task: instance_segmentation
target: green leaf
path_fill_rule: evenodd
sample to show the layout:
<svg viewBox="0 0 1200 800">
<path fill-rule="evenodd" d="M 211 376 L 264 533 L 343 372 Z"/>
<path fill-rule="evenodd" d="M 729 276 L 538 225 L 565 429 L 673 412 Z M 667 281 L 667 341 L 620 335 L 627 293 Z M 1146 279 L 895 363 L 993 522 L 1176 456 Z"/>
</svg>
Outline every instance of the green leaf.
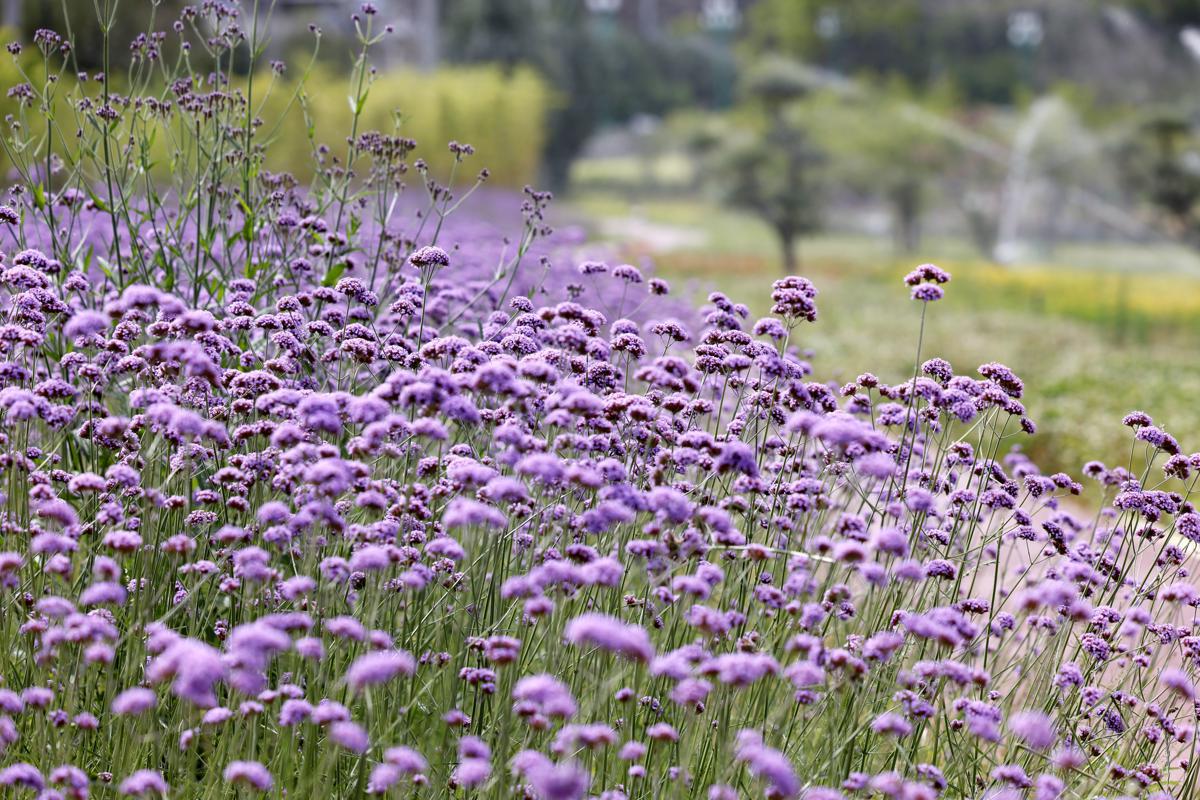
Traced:
<svg viewBox="0 0 1200 800">
<path fill-rule="evenodd" d="M 91 201 L 96 208 L 105 213 L 109 213 L 109 208 L 106 202 L 99 197 L 94 191 L 89 188 L 88 192 Z"/>
<path fill-rule="evenodd" d="M 336 284 L 338 280 L 348 267 L 348 262 L 343 261 L 331 266 L 322 281 L 322 286 L 328 287 L 332 287 Z"/>
</svg>

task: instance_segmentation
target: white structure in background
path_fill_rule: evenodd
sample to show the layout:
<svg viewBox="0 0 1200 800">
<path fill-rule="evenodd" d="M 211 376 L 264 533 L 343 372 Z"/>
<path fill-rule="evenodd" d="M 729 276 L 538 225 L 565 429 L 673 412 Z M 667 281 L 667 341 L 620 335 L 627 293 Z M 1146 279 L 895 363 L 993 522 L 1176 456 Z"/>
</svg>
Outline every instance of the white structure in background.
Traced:
<svg viewBox="0 0 1200 800">
<path fill-rule="evenodd" d="M 735 30 L 740 24 L 740 13 L 737 0 L 704 0 L 700 14 L 701 26 L 709 30 Z"/>
<path fill-rule="evenodd" d="M 1010 263 L 1025 255 L 1026 244 L 1020 236 L 1020 225 L 1026 212 L 1037 207 L 1031 200 L 1035 197 L 1034 182 L 1043 179 L 1042 175 L 1034 170 L 1034 150 L 1044 129 L 1056 115 L 1070 115 L 1070 110 L 1061 99 L 1053 96 L 1043 96 L 1034 101 L 1018 128 L 1012 142 L 1008 160 L 1008 170 L 1001 198 L 993 256 L 999 263 Z M 1047 209 L 1037 209 L 1038 213 L 1044 213 Z"/>
<path fill-rule="evenodd" d="M 1016 11 L 1009 15 L 1007 23 L 1007 38 L 1011 46 L 1018 48 L 1035 48 L 1040 45 L 1044 37 L 1044 29 L 1040 14 L 1035 11 Z"/>
<path fill-rule="evenodd" d="M 1200 29 L 1192 27 L 1186 27 L 1180 33 L 1180 40 L 1189 55 L 1195 60 L 1200 62 Z"/>
</svg>

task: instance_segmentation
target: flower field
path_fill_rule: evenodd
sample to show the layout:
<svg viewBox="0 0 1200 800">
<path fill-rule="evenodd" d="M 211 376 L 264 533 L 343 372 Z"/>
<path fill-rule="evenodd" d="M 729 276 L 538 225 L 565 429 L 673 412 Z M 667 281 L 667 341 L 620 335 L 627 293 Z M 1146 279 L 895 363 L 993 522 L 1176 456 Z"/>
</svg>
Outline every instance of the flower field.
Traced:
<svg viewBox="0 0 1200 800">
<path fill-rule="evenodd" d="M 924 263 L 895 284 L 892 303 L 919 309 L 919 323 L 891 331 L 912 346 L 911 375 L 891 384 L 849 363 L 857 379 L 836 383 L 814 372 L 804 348 L 822 302 L 818 286 L 799 275 L 777 279 L 754 298 L 679 299 L 667 282 L 550 223 L 551 196 L 529 188 L 521 198 L 478 191 L 470 144 L 450 143 L 451 174 L 440 179 L 400 132 L 359 129 L 374 75 L 367 55 L 384 30 L 370 4 L 359 12 L 351 129 L 337 146 L 313 143 L 310 184 L 267 169 L 271 135 L 257 123 L 255 86 L 228 90 L 221 68 L 256 34 L 234 6 L 208 0 L 141 47 L 126 81 L 82 75 L 64 98 L 52 76 L 70 65 L 70 39 L 42 30 L 33 44 L 47 66 L 15 91 L 24 111 L 4 136 L 19 173 L 0 208 L 0 490 L 5 498 L 0 563 L 0 788 L 13 798 L 429 797 L 738 799 L 1195 797 L 1199 593 L 1192 577 L 1200 518 L 1190 498 L 1200 461 L 1144 411 L 1126 415 L 1128 459 L 1045 475 L 1019 448 L 1037 437 L 1021 378 L 1004 364 L 951 365 L 926 330 L 956 285 L 947 271 Z M 149 140 L 172 141 L 165 183 Z"/>
</svg>

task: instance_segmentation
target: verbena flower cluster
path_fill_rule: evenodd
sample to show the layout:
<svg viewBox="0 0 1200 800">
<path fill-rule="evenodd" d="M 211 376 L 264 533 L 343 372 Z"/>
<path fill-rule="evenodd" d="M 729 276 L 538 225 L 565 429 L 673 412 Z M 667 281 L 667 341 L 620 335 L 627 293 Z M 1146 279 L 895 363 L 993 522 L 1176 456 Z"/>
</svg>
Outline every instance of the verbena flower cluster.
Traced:
<svg viewBox="0 0 1200 800">
<path fill-rule="evenodd" d="M 0 463 L 5 501 L 0 554 L 0 787 L 6 797 L 277 797 L 710 798 L 1191 798 L 1196 790 L 1197 591 L 1190 573 L 1200 518 L 1189 498 L 1200 462 L 1142 412 L 1128 415 L 1133 449 L 1127 465 L 1083 467 L 1100 511 L 1086 511 L 1083 485 L 1066 474 L 1044 475 L 1012 445 L 1035 428 L 1024 415 L 1022 380 L 1000 363 L 963 374 L 918 349 L 912 378 L 891 385 L 868 373 L 841 388 L 816 380 L 798 350 L 818 312 L 818 289 L 800 276 L 776 281 L 767 318 L 717 292 L 696 312 L 668 303 L 668 286 L 629 265 L 567 261 L 577 241 L 555 239 L 544 223 L 545 194 L 528 193 L 524 232 L 507 250 L 453 210 L 462 198 L 422 175 L 429 204 L 402 234 L 383 186 L 354 184 L 344 163 L 311 190 L 272 175 L 234 176 L 213 196 L 259 200 L 211 207 L 181 191 L 170 203 L 129 195 L 117 205 L 75 189 L 19 191 L 0 212 L 7 247 L 0 271 Z M 951 276 L 925 264 L 905 278 L 925 317 Z M 363 133 L 398 176 L 412 144 Z"/>
</svg>

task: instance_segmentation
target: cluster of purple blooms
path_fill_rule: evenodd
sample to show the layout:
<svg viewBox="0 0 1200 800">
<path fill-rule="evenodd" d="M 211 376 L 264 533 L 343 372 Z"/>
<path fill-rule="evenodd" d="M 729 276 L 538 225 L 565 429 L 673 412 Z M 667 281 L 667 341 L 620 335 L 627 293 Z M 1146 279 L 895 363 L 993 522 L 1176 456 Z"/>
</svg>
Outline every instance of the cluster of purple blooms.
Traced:
<svg viewBox="0 0 1200 800">
<path fill-rule="evenodd" d="M 1045 475 L 1013 446 L 1036 428 L 1024 413 L 1022 380 L 1001 363 L 960 375 L 946 360 L 918 358 L 911 378 L 890 384 L 867 372 L 843 387 L 818 380 L 802 356 L 803 326 L 818 319 L 818 289 L 800 276 L 775 281 L 768 317 L 715 292 L 701 310 L 673 300 L 665 281 L 588 255 L 579 240 L 544 226 L 545 194 L 528 192 L 525 234 L 506 245 L 486 223 L 453 215 L 451 190 L 427 182 L 431 204 L 405 232 L 388 213 L 369 223 L 370 194 L 313 197 L 282 175 L 256 174 L 258 205 L 230 203 L 207 228 L 158 207 L 140 215 L 78 192 L 13 191 L 0 210 L 0 603 L 0 795 L 53 800 L 99 797 L 464 797 L 560 800 L 690 797 L 843 800 L 1195 797 L 1199 591 L 1190 577 L 1200 518 L 1190 498 L 1200 462 L 1143 412 L 1127 416 L 1134 448 L 1125 466 L 1084 465 L 1085 485 L 1065 473 Z M 413 142 L 363 133 L 360 147 L 390 164 L 372 176 L 395 180 Z M 925 315 L 951 276 L 925 264 L 904 279 Z M 227 4 L 204 2 L 231 41 L 240 41 Z"/>
<path fill-rule="evenodd" d="M 1073 513 L 1083 486 L 1064 474 L 1042 475 L 1007 440 L 1033 425 L 1023 416 L 1021 379 L 998 363 L 967 377 L 939 358 L 922 363 L 916 378 L 891 386 L 870 375 L 833 387 L 815 380 L 796 350 L 801 324 L 815 320 L 817 291 L 805 278 L 775 282 L 771 317 L 753 320 L 747 306 L 711 295 L 696 327 L 647 315 L 615 318 L 581 300 L 583 288 L 500 292 L 461 254 L 477 245 L 413 247 L 405 265 L 370 284 L 350 270 L 333 285 L 231 279 L 223 302 L 206 308 L 142 283 L 119 288 L 31 248 L 16 250 L 2 261 L 5 321 L 1 329 L 5 513 L 0 579 L 5 587 L 0 786 L 45 798 L 191 796 L 220 775 L 227 788 L 331 797 L 422 793 L 575 800 L 679 795 L 774 798 L 1189 796 L 1193 785 L 1200 592 L 1187 580 L 1200 517 L 1187 498 L 1200 455 L 1189 456 L 1144 413 L 1124 420 L 1146 453 L 1144 470 L 1089 464 L 1083 470 L 1109 502 L 1092 518 Z M 667 292 L 632 267 L 585 261 L 576 272 L 597 284 L 597 305 Z M 907 279 L 935 287 L 950 278 L 931 264 Z"/>
</svg>

